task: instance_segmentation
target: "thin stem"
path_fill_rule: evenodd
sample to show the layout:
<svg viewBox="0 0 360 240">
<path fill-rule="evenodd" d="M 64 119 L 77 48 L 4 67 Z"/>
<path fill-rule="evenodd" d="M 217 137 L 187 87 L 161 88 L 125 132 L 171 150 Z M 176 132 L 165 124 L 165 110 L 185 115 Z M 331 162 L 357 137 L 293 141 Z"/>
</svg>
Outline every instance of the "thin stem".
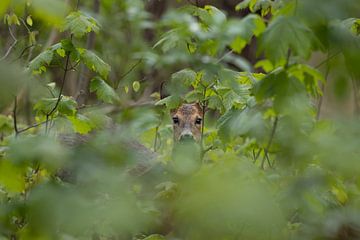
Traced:
<svg viewBox="0 0 360 240">
<path fill-rule="evenodd" d="M 157 126 L 155 130 L 154 147 L 153 145 L 154 151 L 155 153 L 157 150 L 157 146 L 158 136 L 159 126 Z"/>
<path fill-rule="evenodd" d="M 139 59 L 128 71 L 121 76 L 120 77 L 118 81 L 117 80 L 117 85 L 116 89 L 118 89 L 119 85 L 121 80 L 133 71 L 143 60 L 144 59 Z"/>
<path fill-rule="evenodd" d="M 263 170 L 264 168 L 264 164 L 268 154 L 268 152 L 271 146 L 276 130 L 278 122 L 278 116 L 276 116 L 274 122 L 271 134 L 267 145 L 265 149 L 264 150 L 264 156 L 262 160 L 261 167 Z"/>
<path fill-rule="evenodd" d="M 8 27 L 10 35 L 14 41 L 13 42 L 9 48 L 8 49 L 4 56 L 0 59 L 0 61 L 2 61 L 7 58 L 10 53 L 17 43 L 18 41 L 15 37 L 12 31 L 10 26 Z"/>
<path fill-rule="evenodd" d="M 15 96 L 14 101 L 13 117 L 13 122 L 15 134 L 15 136 L 17 136 L 19 132 L 17 124 L 17 112 L 16 114 L 17 110 L 17 96 Z"/>
<path fill-rule="evenodd" d="M 54 113 L 58 106 L 61 100 L 64 87 L 66 80 L 66 78 L 68 70 L 69 63 L 70 57 L 70 52 L 68 52 L 66 58 L 66 62 L 63 77 L 61 86 L 59 94 L 55 105 L 52 109 L 51 111 L 46 114 L 46 134 L 48 131 L 48 125 L 49 117 Z"/>
<path fill-rule="evenodd" d="M 315 66 L 315 68 L 319 68 L 320 67 L 324 64 L 331 60 L 333 58 L 341 53 L 341 51 L 339 51 L 335 53 L 332 55 L 330 57 L 328 53 L 328 57 L 324 60 Z"/>
<path fill-rule="evenodd" d="M 357 83 L 353 74 L 352 73 L 351 79 L 353 87 L 354 95 L 354 99 L 355 113 L 357 116 L 360 112 L 359 99 L 359 95 L 358 91 L 359 91 Z"/>
</svg>

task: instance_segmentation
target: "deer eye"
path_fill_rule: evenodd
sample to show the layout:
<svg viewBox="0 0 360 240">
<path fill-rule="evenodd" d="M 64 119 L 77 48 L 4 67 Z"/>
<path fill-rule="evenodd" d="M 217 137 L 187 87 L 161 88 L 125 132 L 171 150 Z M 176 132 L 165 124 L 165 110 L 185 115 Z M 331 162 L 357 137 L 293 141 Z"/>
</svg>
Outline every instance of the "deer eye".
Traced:
<svg viewBox="0 0 360 240">
<path fill-rule="evenodd" d="M 197 124 L 201 124 L 202 120 L 201 118 L 197 118 L 195 122 Z"/>
<path fill-rule="evenodd" d="M 171 118 L 173 119 L 173 123 L 175 124 L 179 124 L 179 119 L 180 118 L 176 117 Z"/>
</svg>

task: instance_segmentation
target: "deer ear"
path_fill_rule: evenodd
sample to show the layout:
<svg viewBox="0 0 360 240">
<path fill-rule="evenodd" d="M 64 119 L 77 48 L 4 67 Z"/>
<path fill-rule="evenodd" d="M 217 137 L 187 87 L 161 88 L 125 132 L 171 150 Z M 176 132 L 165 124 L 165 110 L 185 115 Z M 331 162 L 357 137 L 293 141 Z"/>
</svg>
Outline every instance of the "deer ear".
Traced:
<svg viewBox="0 0 360 240">
<path fill-rule="evenodd" d="M 199 113 L 202 113 L 203 112 L 203 108 L 201 106 L 199 102 L 195 102 L 197 103 L 193 103 L 193 106 L 197 108 Z"/>
<path fill-rule="evenodd" d="M 176 114 L 177 110 L 177 108 L 173 109 L 170 110 L 170 115 L 172 116 Z"/>
</svg>

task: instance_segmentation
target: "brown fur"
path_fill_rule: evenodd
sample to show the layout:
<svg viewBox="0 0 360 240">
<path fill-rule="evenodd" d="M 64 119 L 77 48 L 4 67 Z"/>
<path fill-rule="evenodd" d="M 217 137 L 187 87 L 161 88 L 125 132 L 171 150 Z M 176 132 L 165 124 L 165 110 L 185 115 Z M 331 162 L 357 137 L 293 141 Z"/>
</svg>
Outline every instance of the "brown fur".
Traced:
<svg viewBox="0 0 360 240">
<path fill-rule="evenodd" d="M 170 113 L 173 119 L 174 140 L 177 141 L 181 140 L 181 138 L 185 136 L 192 137 L 195 141 L 199 142 L 201 138 L 201 132 L 203 121 L 203 112 L 198 102 L 193 104 L 184 104 Z M 198 123 L 200 118 L 200 124 Z"/>
</svg>

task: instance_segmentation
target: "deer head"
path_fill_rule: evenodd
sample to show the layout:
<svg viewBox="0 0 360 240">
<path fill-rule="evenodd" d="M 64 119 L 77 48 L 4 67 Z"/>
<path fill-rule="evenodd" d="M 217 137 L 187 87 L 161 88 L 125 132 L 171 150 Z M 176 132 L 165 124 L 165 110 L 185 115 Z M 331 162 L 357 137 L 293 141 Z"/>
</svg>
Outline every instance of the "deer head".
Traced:
<svg viewBox="0 0 360 240">
<path fill-rule="evenodd" d="M 198 103 L 194 103 L 192 104 L 184 104 L 179 107 L 171 112 L 173 123 L 174 137 L 174 141 L 177 142 L 183 140 L 190 139 L 200 143 L 201 137 L 201 132 L 203 121 L 203 111 Z"/>
</svg>

